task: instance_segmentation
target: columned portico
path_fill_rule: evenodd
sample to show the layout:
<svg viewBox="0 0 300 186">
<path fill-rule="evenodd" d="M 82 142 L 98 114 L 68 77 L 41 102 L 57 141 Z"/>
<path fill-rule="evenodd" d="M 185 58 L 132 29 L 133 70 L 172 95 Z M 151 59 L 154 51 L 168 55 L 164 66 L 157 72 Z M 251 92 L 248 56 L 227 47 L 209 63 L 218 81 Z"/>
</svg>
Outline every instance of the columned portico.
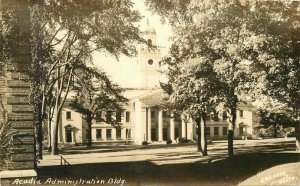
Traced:
<svg viewBox="0 0 300 186">
<path fill-rule="evenodd" d="M 161 110 L 159 110 L 158 117 L 158 141 L 163 141 L 163 111 Z"/>
</svg>

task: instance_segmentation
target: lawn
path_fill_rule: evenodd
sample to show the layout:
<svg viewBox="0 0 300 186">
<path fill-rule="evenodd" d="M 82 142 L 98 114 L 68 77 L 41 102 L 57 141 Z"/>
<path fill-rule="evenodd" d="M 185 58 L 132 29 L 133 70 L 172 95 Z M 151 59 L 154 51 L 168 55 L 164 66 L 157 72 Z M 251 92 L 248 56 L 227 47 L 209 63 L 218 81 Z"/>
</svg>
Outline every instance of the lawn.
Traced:
<svg viewBox="0 0 300 186">
<path fill-rule="evenodd" d="M 218 148 L 214 148 L 218 145 L 213 144 L 208 148 L 211 155 L 207 158 L 188 163 L 185 163 L 187 158 L 195 158 L 198 153 L 183 157 L 182 155 L 186 152 L 177 152 L 164 154 L 163 160 L 171 163 L 174 157 L 183 159 L 182 163 L 172 163 L 158 164 L 150 160 L 129 161 L 88 163 L 72 164 L 68 166 L 46 166 L 38 168 L 38 178 L 43 183 L 50 179 L 53 181 L 56 179 L 65 181 L 64 183 L 71 181 L 88 184 L 87 182 L 80 182 L 94 179 L 95 183 L 99 182 L 98 185 L 160 185 L 189 185 L 193 184 L 198 185 L 236 185 L 253 176 L 260 172 L 278 165 L 290 163 L 294 163 L 299 161 L 299 154 L 292 151 L 294 147 L 294 141 L 284 141 L 286 142 L 264 143 L 254 146 L 236 145 L 236 156 L 231 159 L 226 158 L 226 149 L 220 150 L 227 145 L 223 144 Z M 175 150 L 177 147 L 171 147 Z M 84 153 L 82 157 L 84 161 Z"/>
</svg>

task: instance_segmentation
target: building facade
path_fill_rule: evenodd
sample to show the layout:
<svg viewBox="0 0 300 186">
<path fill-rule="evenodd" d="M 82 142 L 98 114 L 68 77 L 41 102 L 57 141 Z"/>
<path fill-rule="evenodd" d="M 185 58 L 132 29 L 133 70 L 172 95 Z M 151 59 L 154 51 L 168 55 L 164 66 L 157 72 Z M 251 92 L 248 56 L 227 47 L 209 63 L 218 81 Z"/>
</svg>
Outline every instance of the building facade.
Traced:
<svg viewBox="0 0 300 186">
<path fill-rule="evenodd" d="M 156 33 L 154 29 L 148 26 L 146 33 L 146 37 L 148 45 L 140 50 L 138 54 L 138 68 L 137 77 L 139 81 L 139 88 L 127 88 L 123 95 L 130 101 L 124 107 L 124 113 L 112 113 L 113 117 L 121 124 L 117 127 L 104 122 L 107 113 L 103 112 L 99 113 L 92 126 L 92 139 L 93 143 L 111 144 L 116 143 L 142 144 L 143 140 L 152 143 L 170 140 L 174 142 L 179 138 L 185 138 L 193 141 L 197 138 L 195 125 L 191 120 L 182 118 L 182 116 L 174 114 L 170 111 L 162 108 L 166 95 L 160 87 L 160 81 L 165 81 L 161 72 L 165 67 L 160 64 L 161 55 L 160 50 L 156 45 Z M 66 143 L 85 143 L 86 127 L 84 119 L 79 113 L 66 106 L 62 111 L 61 137 L 61 142 Z M 235 136 L 237 138 L 244 136 L 252 137 L 252 108 L 251 104 L 239 103 Z M 227 117 L 222 117 L 210 115 L 208 118 L 206 132 L 209 139 L 226 139 L 227 135 L 227 128 L 228 124 Z"/>
</svg>

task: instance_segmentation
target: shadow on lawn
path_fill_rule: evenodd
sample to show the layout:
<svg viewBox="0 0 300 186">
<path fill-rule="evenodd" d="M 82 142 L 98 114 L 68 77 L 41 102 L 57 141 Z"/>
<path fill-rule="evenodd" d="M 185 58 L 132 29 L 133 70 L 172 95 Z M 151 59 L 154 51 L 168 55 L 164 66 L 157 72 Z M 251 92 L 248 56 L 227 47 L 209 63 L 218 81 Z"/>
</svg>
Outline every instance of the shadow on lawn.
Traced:
<svg viewBox="0 0 300 186">
<path fill-rule="evenodd" d="M 85 179 L 91 179 L 93 178 L 107 180 L 110 178 L 117 178 L 125 179 L 127 185 L 138 185 L 147 183 L 158 184 L 168 184 L 172 185 L 179 184 L 197 184 L 218 185 L 222 184 L 226 185 L 231 184 L 235 185 L 261 171 L 274 166 L 286 163 L 297 162 L 299 161 L 299 153 L 250 153 L 238 155 L 232 159 L 224 159 L 213 162 L 201 162 L 181 164 L 157 165 L 148 161 L 134 162 L 110 163 L 80 164 L 81 165 L 61 166 L 43 167 L 38 169 L 38 178 L 45 181 L 47 178 L 58 179 L 68 180 Z"/>
</svg>

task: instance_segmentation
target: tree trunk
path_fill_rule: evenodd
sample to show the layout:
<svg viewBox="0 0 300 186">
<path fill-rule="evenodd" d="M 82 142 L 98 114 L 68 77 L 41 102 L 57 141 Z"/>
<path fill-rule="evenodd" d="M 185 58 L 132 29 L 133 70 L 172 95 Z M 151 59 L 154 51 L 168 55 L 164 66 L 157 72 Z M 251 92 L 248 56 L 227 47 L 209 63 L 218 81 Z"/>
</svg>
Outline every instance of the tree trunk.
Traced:
<svg viewBox="0 0 300 186">
<path fill-rule="evenodd" d="M 201 116 L 199 116 L 199 118 L 198 116 L 196 120 L 197 128 L 197 150 L 200 152 L 202 152 L 201 141 Z"/>
<path fill-rule="evenodd" d="M 273 138 L 277 138 L 277 125 L 275 124 L 273 125 L 274 131 Z"/>
<path fill-rule="evenodd" d="M 228 154 L 229 158 L 233 157 L 234 155 L 234 148 L 233 144 L 234 136 L 234 132 L 236 120 L 236 107 L 232 107 L 231 110 L 232 119 L 230 123 L 229 121 L 228 132 L 228 136 L 227 134 L 228 140 Z"/>
<path fill-rule="evenodd" d="M 202 114 L 201 121 L 202 119 L 201 132 L 201 147 L 202 147 L 201 151 L 203 156 L 207 156 L 208 155 L 207 150 L 207 140 L 205 131 L 206 127 L 206 114 L 204 111 Z"/>
<path fill-rule="evenodd" d="M 89 149 L 92 145 L 92 131 L 91 127 L 92 123 L 92 118 L 90 114 L 88 114 L 87 117 L 87 146 Z"/>
<path fill-rule="evenodd" d="M 51 154 L 54 155 L 58 155 L 58 132 L 59 122 L 59 118 L 58 105 L 55 105 L 54 114 L 55 117 L 54 122 L 53 130 L 52 133 L 53 131 L 51 138 L 52 136 L 52 149 Z"/>
<path fill-rule="evenodd" d="M 297 120 L 295 128 L 296 138 L 296 151 L 300 151 L 300 117 L 299 108 L 297 111 Z"/>
<path fill-rule="evenodd" d="M 52 145 L 51 141 L 52 141 L 51 137 L 52 139 L 51 132 L 52 134 L 51 121 L 52 123 L 51 119 L 52 121 L 51 113 L 49 113 L 48 120 L 48 152 L 51 152 Z"/>
</svg>

